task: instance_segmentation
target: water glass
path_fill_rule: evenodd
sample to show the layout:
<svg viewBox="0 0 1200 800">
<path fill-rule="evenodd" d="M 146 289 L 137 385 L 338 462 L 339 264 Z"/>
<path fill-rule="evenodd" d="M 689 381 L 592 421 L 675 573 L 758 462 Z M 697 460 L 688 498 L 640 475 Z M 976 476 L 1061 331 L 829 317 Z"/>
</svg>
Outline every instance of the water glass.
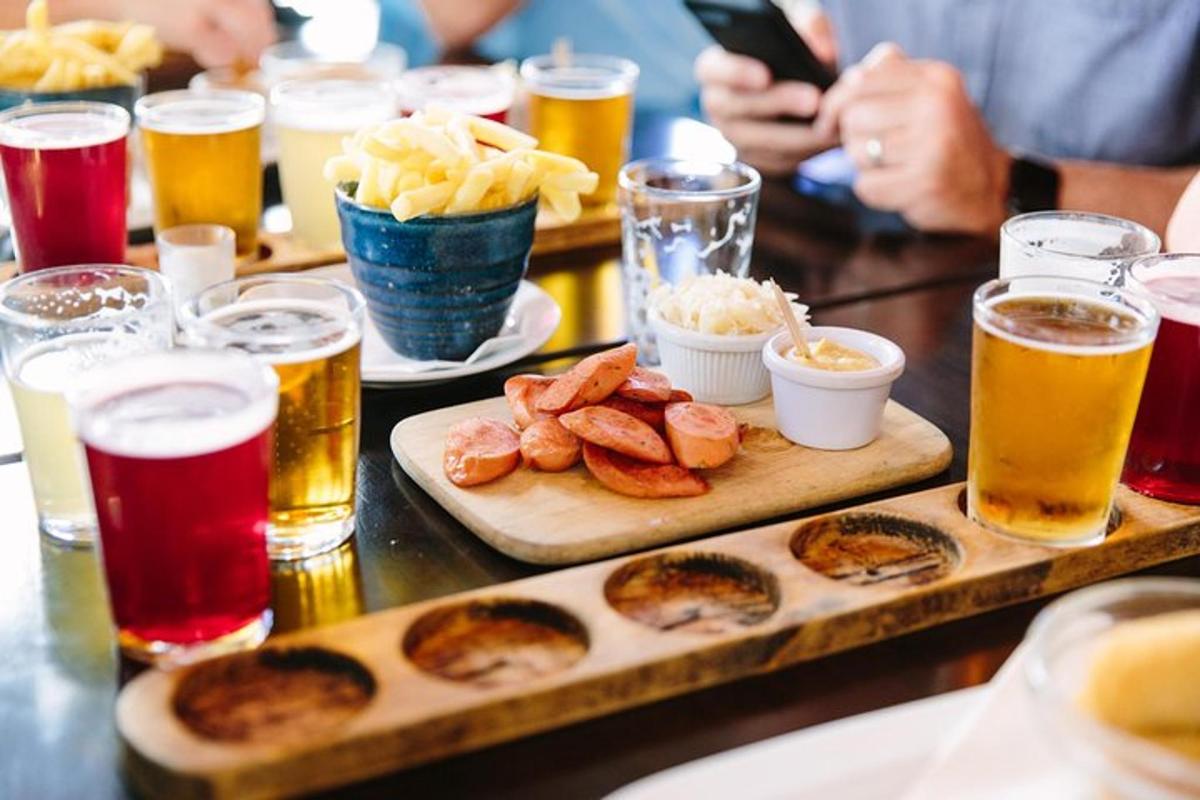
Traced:
<svg viewBox="0 0 1200 800">
<path fill-rule="evenodd" d="M 662 282 L 673 284 L 691 276 L 721 271 L 744 278 L 749 272 L 761 178 L 756 170 L 746 164 L 664 159 L 646 159 L 630 163 L 621 170 L 619 178 L 619 200 L 622 235 L 623 286 L 628 333 L 644 363 L 658 364 L 655 340 L 647 319 L 647 298 L 650 291 Z"/>
<path fill-rule="evenodd" d="M 1122 287 L 1129 266 L 1135 258 L 1160 252 L 1160 239 L 1153 231 L 1135 222 L 1101 214 L 1066 211 L 1046 211 L 1025 214 L 1008 219 L 1001 228 L 999 278 L 1004 279 L 1033 275 L 1045 275 L 1094 281 Z"/>
</svg>

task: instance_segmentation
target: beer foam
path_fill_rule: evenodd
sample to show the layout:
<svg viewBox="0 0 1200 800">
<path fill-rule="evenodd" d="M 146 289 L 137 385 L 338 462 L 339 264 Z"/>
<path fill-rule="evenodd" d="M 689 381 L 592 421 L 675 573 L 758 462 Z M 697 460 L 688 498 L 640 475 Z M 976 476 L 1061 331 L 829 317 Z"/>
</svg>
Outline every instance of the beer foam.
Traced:
<svg viewBox="0 0 1200 800">
<path fill-rule="evenodd" d="M 1194 271 L 1190 274 L 1175 270 L 1175 274 L 1164 274 L 1142 279 L 1137 285 L 1130 281 L 1131 287 L 1148 297 L 1164 318 L 1188 325 L 1200 326 L 1200 271 Z"/>
<path fill-rule="evenodd" d="M 434 103 L 445 108 L 467 114 L 488 115 L 507 111 L 512 104 L 515 90 L 512 79 L 492 68 L 474 66 L 447 65 L 417 68 L 406 72 L 395 81 L 400 102 L 405 111 L 412 112 L 423 109 L 427 104 Z"/>
<path fill-rule="evenodd" d="M 256 437 L 272 424 L 276 416 L 278 380 L 272 371 L 237 353 L 193 350 L 189 351 L 168 351 L 128 358 L 89 373 L 75 390 L 68 394 L 80 438 L 89 446 L 114 455 L 152 459 L 181 458 L 219 452 Z"/>
<path fill-rule="evenodd" d="M 160 133 L 182 135 L 231 133 L 260 125 L 265 118 L 265 104 L 261 96 L 250 92 L 225 90 L 208 93 L 197 93 L 185 90 L 148 96 L 139 101 L 136 107 L 138 125 L 144 129 Z"/>
<path fill-rule="evenodd" d="M 59 112 L 51 111 L 43 114 L 34 114 L 11 119 L 0 126 L 0 144 L 14 148 L 44 150 L 61 150 L 97 146 L 119 140 L 126 136 L 129 128 L 128 116 L 123 118 L 115 114 L 100 114 L 81 111 Z"/>
<path fill-rule="evenodd" d="M 1057 353 L 1082 356 L 1115 355 L 1140 349 L 1152 342 L 1155 327 L 1145 325 L 1143 330 L 1113 334 L 1124 337 L 1123 341 L 1107 343 L 1085 344 L 1059 342 L 1029 336 L 1017 331 L 1007 330 L 981 315 L 975 314 L 975 323 L 987 333 L 1023 347 Z M 1100 308 L 1117 315 L 1137 319 L 1133 312 L 1119 305 L 1092 296 L 1072 295 L 1045 295 L 1032 293 L 1027 295 L 1017 294 L 1001 295 L 990 299 L 984 307 L 990 311 L 997 305 L 1015 301 L 1071 301 Z M 999 312 L 993 312 L 994 316 L 1004 319 Z"/>
<path fill-rule="evenodd" d="M 397 116 L 395 98 L 386 83 L 343 79 L 312 79 L 288 81 L 275 87 L 271 94 L 272 117 L 275 124 L 288 128 L 319 132 L 353 132 L 362 127 L 386 121 Z"/>
<path fill-rule="evenodd" d="M 273 365 L 292 364 L 314 361 L 339 355 L 361 341 L 361 326 L 354 322 L 349 311 L 326 302 L 291 298 L 275 299 L 265 298 L 245 300 L 216 309 L 200 319 L 203 330 L 196 331 L 205 344 L 239 349 Z M 253 290 L 242 297 L 253 294 Z"/>
<path fill-rule="evenodd" d="M 89 333 L 62 336 L 32 347 L 21 354 L 19 363 L 13 371 L 17 382 L 30 389 L 45 392 L 65 392 L 78 378 L 80 373 L 113 360 L 165 344 L 143 337 L 122 335 L 113 331 L 98 331 Z"/>
</svg>

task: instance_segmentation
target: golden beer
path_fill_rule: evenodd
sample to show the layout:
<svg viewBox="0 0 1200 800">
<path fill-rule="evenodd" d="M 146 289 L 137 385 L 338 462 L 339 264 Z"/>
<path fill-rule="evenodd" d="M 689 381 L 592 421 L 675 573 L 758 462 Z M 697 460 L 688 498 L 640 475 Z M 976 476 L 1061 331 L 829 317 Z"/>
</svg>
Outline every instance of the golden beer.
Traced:
<svg viewBox="0 0 1200 800">
<path fill-rule="evenodd" d="M 258 225 L 262 210 L 260 135 L 266 107 L 262 97 L 249 91 L 215 90 L 202 93 L 184 90 L 148 95 L 137 102 L 136 110 L 154 202 L 155 230 L 160 231 L 183 224 L 204 223 L 225 225 L 235 230 L 237 255 L 242 259 L 256 253 Z"/>
<path fill-rule="evenodd" d="M 637 65 L 627 60 L 605 56 L 573 55 L 562 65 L 548 55 L 525 60 L 521 72 L 529 92 L 528 116 L 530 133 L 537 138 L 541 148 L 580 159 L 599 176 L 598 189 L 589 196 L 582 196 L 581 201 L 589 205 L 601 205 L 613 202 L 616 198 L 618 172 L 628 157 L 634 102 L 634 91 L 638 70 Z"/>
<path fill-rule="evenodd" d="M 303 558 L 337 547 L 353 533 L 355 518 L 355 492 L 360 420 L 360 372 L 363 299 L 355 289 L 333 280 L 271 276 L 243 279 L 207 289 L 183 307 L 182 316 L 188 339 L 198 345 L 243 349 L 274 368 L 280 380 L 278 410 L 274 428 L 269 497 L 268 553 L 275 559 Z"/>
<path fill-rule="evenodd" d="M 1158 318 L 1150 305 L 1119 292 L 1090 282 L 1038 278 L 988 283 L 977 292 L 973 340 L 970 443 L 968 471 L 968 511 L 971 518 L 993 531 L 1045 544 L 1076 545 L 1100 540 L 1105 533 L 1150 356 Z M 1004 290 L 1020 285 L 1022 291 L 1054 288 L 1057 294 L 1026 295 Z"/>
</svg>

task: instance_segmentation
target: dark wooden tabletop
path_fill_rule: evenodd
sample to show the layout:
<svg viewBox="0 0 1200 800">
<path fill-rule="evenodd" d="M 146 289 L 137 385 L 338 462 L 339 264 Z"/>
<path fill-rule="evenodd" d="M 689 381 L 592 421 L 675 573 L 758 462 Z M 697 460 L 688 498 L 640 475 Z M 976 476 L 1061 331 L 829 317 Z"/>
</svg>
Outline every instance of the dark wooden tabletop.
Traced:
<svg viewBox="0 0 1200 800">
<path fill-rule="evenodd" d="M 1039 604 L 1025 604 L 774 673 L 721 686 L 341 789 L 339 797 L 592 798 L 666 767 L 806 726 L 987 681 L 1017 643 Z M 505 377 L 519 371 L 550 370 L 623 336 L 618 251 L 605 249 L 537 260 L 529 274 L 564 306 L 564 325 L 542 353 L 503 370 L 431 388 L 366 391 L 359 479 L 359 524 L 353 546 L 304 570 L 281 570 L 275 577 L 277 615 L 283 628 L 329 621 L 535 574 L 540 569 L 505 558 L 474 537 L 402 474 L 388 450 L 388 434 L 396 422 L 416 412 L 499 394 Z M 112 710 L 120 676 L 95 552 L 61 549 L 39 538 L 35 530 L 23 464 L 0 465 L 0 507 L 4 514 L 0 566 L 0 798 L 125 798 Z M 995 245 L 986 241 L 861 233 L 854 214 L 798 196 L 784 183 L 764 186 L 752 271 L 759 276 L 772 275 L 811 305 L 816 323 L 866 328 L 893 339 L 907 352 L 908 367 L 893 396 L 943 428 L 956 448 L 952 466 L 925 486 L 964 479 L 968 419 L 970 296 L 974 287 L 995 273 Z M 1196 575 L 1200 559 L 1190 559 L 1159 571 Z"/>
</svg>

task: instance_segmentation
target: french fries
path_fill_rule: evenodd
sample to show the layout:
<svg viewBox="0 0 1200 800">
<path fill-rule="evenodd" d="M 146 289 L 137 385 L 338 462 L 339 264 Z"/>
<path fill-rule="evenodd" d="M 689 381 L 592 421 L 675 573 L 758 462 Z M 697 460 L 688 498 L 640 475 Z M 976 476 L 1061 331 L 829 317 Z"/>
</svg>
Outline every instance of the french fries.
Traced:
<svg viewBox="0 0 1200 800">
<path fill-rule="evenodd" d="M 336 184 L 356 184 L 354 199 L 361 204 L 388 209 L 400 221 L 427 214 L 456 214 L 492 210 L 519 204 L 539 193 L 542 201 L 567 222 L 576 219 L 581 211 L 579 195 L 593 192 L 599 177 L 577 159 L 537 150 L 535 138 L 493 120 L 462 114 L 438 107 L 431 107 L 407 117 L 364 128 L 343 141 L 343 154 L 330 159 L 323 168 L 326 179 Z"/>
<path fill-rule="evenodd" d="M 57 26 L 50 26 L 47 0 L 31 0 L 26 11 L 26 29 L 13 31 L 0 31 L 0 88 L 53 92 L 132 84 L 136 82 L 138 72 L 161 63 L 162 49 L 151 26 L 129 22 L 77 21 Z"/>
</svg>

